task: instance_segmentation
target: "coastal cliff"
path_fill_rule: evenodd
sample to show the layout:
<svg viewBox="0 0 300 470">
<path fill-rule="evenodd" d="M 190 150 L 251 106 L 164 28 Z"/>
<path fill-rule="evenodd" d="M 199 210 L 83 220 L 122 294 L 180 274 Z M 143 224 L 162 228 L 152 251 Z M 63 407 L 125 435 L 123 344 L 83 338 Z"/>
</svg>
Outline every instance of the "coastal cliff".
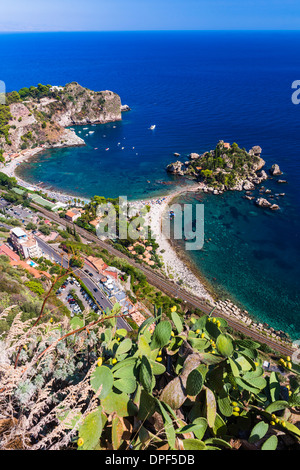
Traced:
<svg viewBox="0 0 300 470">
<path fill-rule="evenodd" d="M 72 82 L 62 87 L 40 84 L 36 87 L 24 88 L 17 92 L 8 93 L 6 99 L 6 105 L 2 105 L 0 111 L 3 117 L 0 121 L 0 147 L 4 153 L 12 153 L 27 149 L 33 149 L 37 147 L 47 148 L 85 145 L 84 140 L 77 136 L 72 129 L 66 129 L 67 126 L 75 125 L 100 124 L 122 120 L 122 106 L 120 97 L 111 91 L 104 91 L 96 92 L 83 87 L 76 82 Z"/>
</svg>

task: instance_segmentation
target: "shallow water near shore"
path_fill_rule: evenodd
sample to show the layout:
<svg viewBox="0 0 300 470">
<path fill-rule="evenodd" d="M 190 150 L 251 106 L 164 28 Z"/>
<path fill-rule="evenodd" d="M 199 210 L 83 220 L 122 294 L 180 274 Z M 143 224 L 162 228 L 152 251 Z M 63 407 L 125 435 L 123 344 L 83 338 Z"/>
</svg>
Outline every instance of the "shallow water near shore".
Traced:
<svg viewBox="0 0 300 470">
<path fill-rule="evenodd" d="M 300 328 L 299 303 L 300 299 L 299 283 L 300 277 L 300 267 L 298 261 L 298 238 L 299 220 L 288 200 L 282 201 L 283 208 L 280 213 L 268 211 L 256 207 L 253 202 L 242 198 L 241 193 L 228 193 L 218 196 L 204 194 L 199 202 L 199 197 L 191 194 L 182 195 L 175 199 L 177 203 L 195 205 L 203 202 L 205 213 L 205 240 L 203 251 L 189 251 L 190 258 L 221 298 L 229 298 L 241 307 L 246 309 L 252 317 L 261 322 L 265 322 L 276 329 L 285 331 L 294 339 L 299 338 Z M 184 241 L 176 241 L 176 246 L 184 251 Z M 268 187 L 274 187 L 276 183 L 269 182 Z M 194 219 L 194 230 L 197 223 Z"/>
<path fill-rule="evenodd" d="M 215 147 L 219 139 L 237 143 L 248 150 L 255 144 L 262 147 L 267 170 L 274 162 L 279 164 L 289 185 L 278 185 L 275 180 L 267 183 L 274 193 L 285 192 L 287 196 L 273 201 L 280 205 L 280 211 L 275 213 L 257 208 L 253 203 L 243 199 L 241 193 L 231 193 L 221 196 L 202 196 L 205 203 L 205 232 L 207 241 L 203 251 L 186 253 L 220 294 L 242 303 L 249 312 L 277 329 L 282 329 L 298 340 L 300 332 L 299 292 L 300 230 L 300 172 L 299 159 L 300 137 L 300 106 L 293 105 L 291 83 L 300 76 L 299 62 L 295 58 L 300 48 L 300 32 L 193 32 L 171 33 L 95 33 L 0 35 L 0 56 L 8 91 L 41 82 L 59 85 L 75 80 L 84 86 L 97 90 L 110 89 L 120 94 L 123 104 L 128 104 L 133 110 L 123 114 L 123 122 L 94 126 L 75 127 L 77 133 L 86 140 L 86 147 L 47 151 L 34 157 L 30 162 L 17 168 L 20 176 L 32 183 L 42 182 L 47 186 L 81 197 L 90 197 L 96 194 L 113 197 L 128 195 L 129 199 L 145 199 L 174 191 L 182 181 L 166 174 L 164 167 L 175 159 L 173 152 L 179 152 L 184 162 L 191 151 L 200 153 Z M 189 194 L 183 200 L 196 202 Z M 155 132 L 148 130 L 151 124 L 156 124 Z M 22 74 L 15 74 L 16 64 Z"/>
</svg>

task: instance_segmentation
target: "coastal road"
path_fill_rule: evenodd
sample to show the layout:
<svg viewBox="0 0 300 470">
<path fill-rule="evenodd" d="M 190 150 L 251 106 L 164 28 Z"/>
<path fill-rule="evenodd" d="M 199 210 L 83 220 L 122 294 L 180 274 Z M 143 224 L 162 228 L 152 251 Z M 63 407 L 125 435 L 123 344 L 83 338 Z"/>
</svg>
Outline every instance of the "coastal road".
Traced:
<svg viewBox="0 0 300 470">
<path fill-rule="evenodd" d="M 91 269 L 86 263 L 82 269 L 77 268 L 72 270 L 81 280 L 93 295 L 94 299 L 95 299 L 97 304 L 102 310 L 106 311 L 108 309 L 112 311 L 113 305 L 101 290 L 99 286 L 96 281 L 97 279 L 97 273 Z M 37 236 L 35 236 L 38 244 L 43 254 L 45 254 L 52 260 L 56 263 L 61 264 L 66 270 L 69 266 L 68 258 L 64 256 L 58 252 L 52 247 Z M 128 324 L 125 319 L 121 318 L 117 318 L 117 324 L 118 328 L 125 328 L 127 331 L 131 331 L 132 329 Z M 84 272 L 84 269 L 88 269 L 93 274 L 92 278 Z M 93 291 L 97 288 L 97 292 Z"/>
<path fill-rule="evenodd" d="M 165 278 L 164 276 L 149 269 L 137 263 L 116 249 L 108 243 L 101 240 L 96 236 L 81 227 L 76 226 L 76 232 L 87 240 L 93 242 L 102 248 L 107 250 L 112 255 L 124 259 L 134 267 L 138 269 L 144 273 L 149 283 L 170 296 L 180 299 L 195 308 L 197 308 L 207 314 L 211 313 L 212 307 L 205 302 L 181 288 L 174 282 Z M 270 338 L 266 338 L 261 332 L 255 331 L 233 319 L 216 308 L 212 316 L 218 316 L 224 318 L 233 329 L 242 333 L 264 344 L 286 356 L 291 356 L 294 351 L 291 347 L 284 345 Z M 70 225 L 66 220 L 47 210 L 31 202 L 31 206 L 49 219 L 61 225 L 66 226 Z"/>
</svg>

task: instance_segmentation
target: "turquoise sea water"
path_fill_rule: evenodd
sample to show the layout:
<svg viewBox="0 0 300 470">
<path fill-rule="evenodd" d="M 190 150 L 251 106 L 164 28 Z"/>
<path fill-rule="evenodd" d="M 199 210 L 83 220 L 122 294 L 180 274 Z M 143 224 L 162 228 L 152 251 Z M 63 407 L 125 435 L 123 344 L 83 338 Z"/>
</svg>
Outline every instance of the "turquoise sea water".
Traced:
<svg viewBox="0 0 300 470">
<path fill-rule="evenodd" d="M 285 192 L 287 196 L 279 200 L 280 212 L 273 213 L 256 208 L 253 203 L 243 199 L 241 193 L 229 193 L 222 196 L 204 196 L 206 241 L 203 252 L 188 254 L 194 262 L 220 292 L 243 304 L 250 313 L 277 328 L 284 329 L 297 339 L 300 332 L 299 295 L 300 169 L 299 165 L 300 131 L 300 106 L 291 104 L 292 82 L 300 78 L 299 50 L 300 34 L 284 32 L 180 32 L 162 33 L 114 33 L 0 34 L 1 77 L 9 91 L 41 82 L 59 85 L 74 81 L 95 90 L 110 89 L 120 94 L 123 104 L 128 104 L 133 110 L 123 115 L 123 122 L 88 128 L 87 132 L 75 127 L 86 140 L 87 147 L 47 151 L 20 168 L 21 175 L 32 182 L 43 182 L 51 187 L 87 197 L 96 194 L 115 197 L 127 195 L 131 199 L 150 197 L 173 190 L 182 181 L 167 175 L 164 169 L 167 163 L 174 161 L 173 152 L 179 152 L 183 161 L 190 152 L 201 152 L 214 148 L 219 139 L 236 143 L 247 149 L 260 144 L 268 169 L 275 162 L 279 164 L 289 184 L 283 187 L 271 180 L 265 185 L 275 192 Z M 148 129 L 153 123 L 157 126 L 153 132 Z M 90 130 L 95 130 L 94 134 L 84 135 Z"/>
<path fill-rule="evenodd" d="M 189 255 L 195 266 L 199 268 L 216 292 L 223 298 L 228 298 L 228 292 L 232 300 L 242 307 L 247 309 L 253 317 L 271 325 L 276 329 L 286 331 L 295 339 L 299 330 L 299 309 L 300 297 L 299 288 L 300 270 L 298 261 L 299 257 L 299 235 L 298 221 L 294 219 L 295 209 L 291 204 L 288 195 L 283 205 L 284 209 L 280 213 L 268 211 L 255 207 L 252 202 L 242 198 L 240 193 L 230 192 L 220 196 L 206 195 L 196 198 L 192 195 L 180 196 L 176 202 L 196 204 L 203 203 L 205 210 L 205 243 L 202 251 L 190 251 Z M 276 183 L 270 182 L 265 186 L 277 190 Z M 184 249 L 183 242 L 177 242 Z M 274 202 L 281 204 L 280 198 Z"/>
</svg>

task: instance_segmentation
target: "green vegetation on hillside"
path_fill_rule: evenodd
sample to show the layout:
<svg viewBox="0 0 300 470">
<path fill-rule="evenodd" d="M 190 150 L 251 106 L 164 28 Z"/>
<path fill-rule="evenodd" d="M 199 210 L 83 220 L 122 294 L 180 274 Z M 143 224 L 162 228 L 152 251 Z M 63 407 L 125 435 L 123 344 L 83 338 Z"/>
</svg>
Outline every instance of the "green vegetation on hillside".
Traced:
<svg viewBox="0 0 300 470">
<path fill-rule="evenodd" d="M 17 268 L 10 266 L 7 256 L 0 256 L 0 334 L 7 332 L 10 328 L 17 313 L 19 313 L 21 322 L 25 322 L 36 317 L 41 308 L 42 302 L 41 296 L 45 290 L 45 281 L 36 281 L 29 272 L 21 268 Z M 50 319 L 51 310 L 55 310 L 54 318 L 60 319 L 67 313 L 61 303 L 58 311 L 57 306 L 57 299 L 53 298 L 48 304 L 45 313 L 45 318 Z M 2 313 L 8 308 L 8 314 Z"/>
<path fill-rule="evenodd" d="M 0 105 L 0 139 L 4 137 L 5 140 L 7 144 L 11 144 L 11 142 L 9 138 L 9 121 L 12 117 L 10 111 L 9 106 L 5 105 Z"/>
</svg>

